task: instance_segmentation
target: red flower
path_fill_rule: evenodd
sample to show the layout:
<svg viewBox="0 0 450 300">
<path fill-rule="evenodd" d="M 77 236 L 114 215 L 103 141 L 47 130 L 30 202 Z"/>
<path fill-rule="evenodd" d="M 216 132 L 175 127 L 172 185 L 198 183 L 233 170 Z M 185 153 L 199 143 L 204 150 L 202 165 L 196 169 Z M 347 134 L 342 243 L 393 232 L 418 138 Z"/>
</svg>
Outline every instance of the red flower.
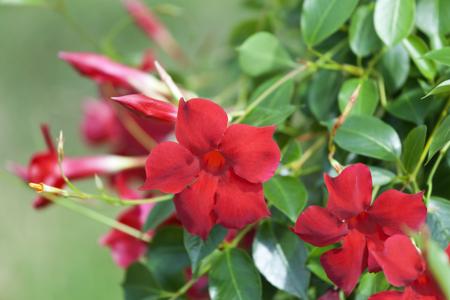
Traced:
<svg viewBox="0 0 450 300">
<path fill-rule="evenodd" d="M 351 293 L 364 269 L 368 267 L 370 271 L 379 271 L 379 266 L 373 258 L 371 251 L 367 251 L 367 244 L 379 245 L 389 236 L 402 233 L 405 227 L 417 230 L 424 224 L 426 216 L 426 208 L 422 201 L 423 192 L 411 195 L 394 190 L 384 191 L 371 206 L 372 192 L 372 181 L 369 168 L 362 164 L 356 164 L 346 168 L 339 176 L 332 178 L 325 174 L 324 179 L 328 190 L 329 196 L 327 207 L 310 206 L 301 214 L 296 223 L 294 230 L 299 237 L 311 244 L 321 247 L 341 241 L 342 247 L 328 251 L 322 255 L 321 262 L 329 278 L 347 294 Z"/>
<path fill-rule="evenodd" d="M 220 106 L 209 100 L 203 99 L 193 99 L 186 102 L 180 99 L 176 125 L 176 137 L 179 143 L 171 142 L 164 142 L 155 147 L 148 158 L 146 164 L 147 180 L 142 189 L 156 189 L 166 193 L 176 193 L 174 201 L 178 217 L 189 232 L 200 236 L 205 239 L 214 224 L 220 224 L 228 228 L 240 228 L 270 214 L 265 202 L 261 183 L 272 177 L 278 165 L 280 157 L 279 148 L 272 138 L 275 127 L 257 127 L 241 124 L 227 126 L 228 120 L 226 113 Z"/>
<path fill-rule="evenodd" d="M 66 157 L 62 162 L 62 168 L 66 176 L 71 180 L 75 180 L 94 176 L 95 175 L 107 175 L 116 173 L 128 169 L 132 169 L 140 166 L 139 158 L 132 158 L 110 155 L 104 156 L 80 157 Z M 27 168 L 15 166 L 13 171 L 25 181 L 35 183 L 41 183 L 58 188 L 63 188 L 65 184 L 58 165 L 58 154 L 53 143 L 47 126 L 42 126 L 42 132 L 48 148 L 46 151 L 36 153 L 32 157 Z M 52 202 L 40 196 L 38 196 L 32 205 L 36 208 L 43 208 Z"/>
<path fill-rule="evenodd" d="M 370 300 L 393 299 L 400 299 L 405 300 L 409 299 L 426 300 L 445 300 L 444 296 L 441 292 L 438 285 L 435 281 L 427 267 L 425 260 L 407 236 L 401 235 L 393 235 L 385 241 L 383 249 L 374 249 L 372 252 L 376 260 L 382 268 L 388 282 L 397 287 L 405 287 L 404 292 L 395 292 L 389 291 L 376 294 L 371 297 Z M 447 250 L 447 255 L 450 249 L 450 244 Z"/>
</svg>

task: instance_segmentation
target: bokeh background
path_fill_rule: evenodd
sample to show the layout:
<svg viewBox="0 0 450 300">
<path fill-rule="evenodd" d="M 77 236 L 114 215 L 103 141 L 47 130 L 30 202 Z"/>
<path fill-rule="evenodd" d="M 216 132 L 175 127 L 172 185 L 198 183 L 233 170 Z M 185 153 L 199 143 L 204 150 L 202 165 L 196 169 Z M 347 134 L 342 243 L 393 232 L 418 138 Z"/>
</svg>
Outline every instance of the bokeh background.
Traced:
<svg viewBox="0 0 450 300">
<path fill-rule="evenodd" d="M 1 206 L 0 211 L 0 300 L 38 300 L 123 299 L 120 284 L 123 272 L 113 264 L 108 250 L 98 245 L 98 238 L 109 229 L 59 206 L 37 212 L 30 207 L 34 194 L 21 182 L 7 172 L 4 166 L 10 161 L 26 164 L 31 154 L 45 147 L 40 135 L 39 124 L 43 122 L 49 123 L 55 136 L 59 130 L 63 130 L 65 137 L 65 152 L 69 155 L 83 155 L 94 151 L 83 144 L 79 131 L 83 99 L 97 95 L 94 84 L 78 75 L 56 56 L 59 51 L 95 51 L 94 47 L 81 36 L 66 19 L 47 8 L 36 6 L 0 5 L 0 162 L 2 166 L 0 173 Z M 225 60 L 231 48 L 228 43 L 228 33 L 235 22 L 246 14 L 238 0 L 216 1 L 187 0 L 145 1 L 155 9 L 191 58 L 191 71 L 211 69 L 217 74 L 216 62 Z M 114 28 L 128 18 L 119 0 L 66 0 L 67 10 L 74 21 L 98 42 Z M 143 34 L 130 23 L 115 40 L 115 46 L 130 62 L 137 61 L 141 52 L 152 44 Z M 162 63 L 171 66 L 166 56 L 160 55 Z M 106 212 L 112 216 L 116 214 L 116 210 L 105 208 Z"/>
</svg>

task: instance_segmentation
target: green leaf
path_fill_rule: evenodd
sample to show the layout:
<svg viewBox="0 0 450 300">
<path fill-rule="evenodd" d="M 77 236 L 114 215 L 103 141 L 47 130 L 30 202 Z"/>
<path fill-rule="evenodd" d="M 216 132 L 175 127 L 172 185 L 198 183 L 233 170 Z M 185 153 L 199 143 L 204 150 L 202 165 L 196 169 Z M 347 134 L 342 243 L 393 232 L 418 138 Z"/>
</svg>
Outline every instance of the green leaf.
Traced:
<svg viewBox="0 0 450 300">
<path fill-rule="evenodd" d="M 434 63 L 428 59 L 423 57 L 429 50 L 428 46 L 422 39 L 415 35 L 411 35 L 406 39 L 403 40 L 403 44 L 405 47 L 411 58 L 417 67 L 424 77 L 431 81 L 432 81 L 436 74 L 436 67 Z"/>
<path fill-rule="evenodd" d="M 430 102 L 421 99 L 423 92 L 420 88 L 415 88 L 417 89 L 410 90 L 400 95 L 396 100 L 388 102 L 386 109 L 389 113 L 398 118 L 407 121 L 412 122 L 418 125 L 423 124 L 428 113 L 430 106 Z"/>
<path fill-rule="evenodd" d="M 425 33 L 431 38 L 435 38 L 450 32 L 450 2 L 447 0 L 417 0 L 416 19 L 416 25 L 419 29 Z"/>
<path fill-rule="evenodd" d="M 309 86 L 307 97 L 308 105 L 310 109 L 313 114 L 319 121 L 323 121 L 329 119 L 332 111 L 335 104 L 341 81 L 341 76 L 338 72 L 326 70 L 319 70 L 314 76 Z"/>
<path fill-rule="evenodd" d="M 184 245 L 188 254 L 190 259 L 193 272 L 196 273 L 200 264 L 201 260 L 213 252 L 226 236 L 228 231 L 224 228 L 218 225 L 211 230 L 207 240 L 203 241 L 200 237 L 192 235 L 185 230 L 184 233 Z"/>
<path fill-rule="evenodd" d="M 450 269 L 449 258 L 447 254 L 444 250 L 440 249 L 438 245 L 434 241 L 428 240 L 426 249 L 427 253 L 426 257 L 427 259 L 427 264 L 435 280 L 438 284 L 442 291 L 445 297 L 444 298 L 450 299 L 450 286 L 449 282 L 450 276 Z"/>
<path fill-rule="evenodd" d="M 190 264 L 189 258 L 186 252 L 183 241 L 183 231 L 181 227 L 169 226 L 165 226 L 158 229 L 149 246 L 149 249 L 147 253 L 147 265 L 163 288 L 170 290 L 174 290 L 180 287 L 184 281 L 184 271 Z"/>
<path fill-rule="evenodd" d="M 388 161 L 395 161 L 399 157 L 401 150 L 401 142 L 395 130 L 390 126 L 377 118 L 366 116 L 350 116 L 337 131 L 335 139 L 336 143 L 342 148 L 353 153 Z"/>
<path fill-rule="evenodd" d="M 275 176 L 264 184 L 264 193 L 269 202 L 286 215 L 294 224 L 306 204 L 307 198 L 307 192 L 302 182 L 297 178 L 286 176 Z"/>
<path fill-rule="evenodd" d="M 263 101 L 247 115 L 244 118 L 241 123 L 257 126 L 277 125 L 285 121 L 296 109 L 296 107 L 290 104 L 294 91 L 294 83 L 292 80 L 288 80 L 277 88 L 271 94 L 267 95 Z M 277 76 L 262 83 L 252 94 L 250 98 L 250 103 L 254 101 L 270 88 L 277 81 L 282 77 Z"/>
<path fill-rule="evenodd" d="M 170 200 L 157 203 L 155 205 L 150 212 L 145 223 L 142 230 L 147 231 L 153 229 L 157 227 L 162 223 L 174 212 L 174 208 L 173 201 Z"/>
<path fill-rule="evenodd" d="M 423 150 L 425 145 L 427 128 L 425 125 L 422 125 L 417 127 L 410 131 L 403 143 L 403 151 L 401 159 L 403 164 L 408 173 L 412 173 L 418 161 Z"/>
<path fill-rule="evenodd" d="M 276 37 L 270 33 L 266 32 L 259 32 L 246 39 L 245 42 L 238 48 L 239 56 L 239 62 L 242 70 L 247 74 L 255 77 L 274 71 L 292 67 L 295 65 L 286 50 L 282 46 Z"/>
<path fill-rule="evenodd" d="M 358 79 L 354 78 L 348 80 L 344 82 L 339 93 L 338 98 L 340 111 L 343 112 L 352 94 L 361 82 L 361 88 L 360 93 L 351 111 L 351 115 L 372 115 L 375 111 L 378 104 L 379 98 L 377 87 L 375 82 L 371 79 Z"/>
<path fill-rule="evenodd" d="M 428 97 L 432 95 L 446 94 L 450 93 L 450 80 L 447 80 L 440 83 L 436 86 L 423 97 L 424 98 Z"/>
<path fill-rule="evenodd" d="M 14 5 L 37 6 L 43 6 L 48 5 L 47 1 L 45 0 L 0 0 L 0 5 Z"/>
<path fill-rule="evenodd" d="M 125 278 L 122 284 L 124 291 L 125 296 L 125 300 L 156 300 L 160 298 L 161 288 L 155 279 L 150 271 L 143 264 L 139 263 L 135 263 L 128 268 L 125 275 Z"/>
<path fill-rule="evenodd" d="M 435 135 L 431 143 L 428 156 L 428 160 L 429 160 L 442 148 L 450 141 L 450 115 L 448 115 L 439 126 L 436 131 Z"/>
<path fill-rule="evenodd" d="M 443 64 L 447 66 L 450 66 L 450 47 L 445 47 L 443 48 L 434 50 L 427 53 L 426 53 L 425 57 L 433 60 L 439 63 Z"/>
<path fill-rule="evenodd" d="M 351 21 L 349 30 L 349 34 L 350 48 L 356 55 L 360 57 L 364 57 L 369 55 L 380 49 L 382 45 L 381 41 L 376 34 L 373 21 L 373 15 L 374 15 L 372 7 L 369 5 L 365 5 L 359 7 L 353 15 Z"/>
<path fill-rule="evenodd" d="M 328 37 L 338 30 L 352 14 L 358 3 L 358 0 L 304 0 L 301 16 L 301 28 L 304 39 L 307 45 L 314 46 Z"/>
<path fill-rule="evenodd" d="M 415 0 L 379 0 L 376 2 L 374 18 L 375 28 L 376 32 L 386 45 L 393 46 L 409 35 L 414 25 L 415 11 Z"/>
<path fill-rule="evenodd" d="M 282 154 L 282 158 L 281 160 L 282 164 L 288 164 L 298 160 L 301 156 L 303 152 L 299 141 L 295 139 L 291 139 L 288 143 L 283 149 Z"/>
<path fill-rule="evenodd" d="M 331 285 L 334 285 L 334 283 L 329 279 L 324 270 L 318 258 L 316 258 L 308 262 L 307 267 L 313 274 L 323 281 L 326 282 Z"/>
<path fill-rule="evenodd" d="M 392 172 L 388 170 L 379 167 L 371 166 L 370 165 L 370 169 L 372 177 L 373 185 L 376 186 L 380 186 L 388 184 L 396 175 Z"/>
<path fill-rule="evenodd" d="M 355 300 L 367 300 L 371 296 L 377 293 L 389 289 L 389 284 L 386 280 L 383 273 L 379 272 L 380 273 L 368 273 L 364 274 L 361 278 L 358 286 L 355 292 Z"/>
<path fill-rule="evenodd" d="M 442 248 L 446 247 L 450 242 L 450 201 L 446 199 L 437 197 L 431 197 L 428 202 L 427 206 L 428 210 L 427 219 L 427 224 L 431 232 L 431 237 L 439 243 Z"/>
<path fill-rule="evenodd" d="M 259 228 L 255 239 L 253 243 L 253 259 L 257 268 L 267 281 L 277 288 L 303 299 L 307 299 L 307 290 L 309 285 L 310 273 L 305 265 L 307 257 L 307 251 L 303 242 L 292 232 L 286 226 L 272 222 L 264 222 Z"/>
<path fill-rule="evenodd" d="M 212 300 L 234 299 L 241 300 L 255 300 L 262 299 L 262 292 L 261 279 L 251 259 L 245 251 L 234 248 L 225 250 L 212 266 L 209 275 L 209 293 Z"/>
<path fill-rule="evenodd" d="M 402 87 L 406 81 L 409 73 L 410 67 L 410 62 L 408 54 L 401 44 L 399 44 L 396 46 L 391 48 L 384 54 L 380 60 L 379 66 L 385 81 L 387 88 L 392 91 L 395 91 Z"/>
</svg>

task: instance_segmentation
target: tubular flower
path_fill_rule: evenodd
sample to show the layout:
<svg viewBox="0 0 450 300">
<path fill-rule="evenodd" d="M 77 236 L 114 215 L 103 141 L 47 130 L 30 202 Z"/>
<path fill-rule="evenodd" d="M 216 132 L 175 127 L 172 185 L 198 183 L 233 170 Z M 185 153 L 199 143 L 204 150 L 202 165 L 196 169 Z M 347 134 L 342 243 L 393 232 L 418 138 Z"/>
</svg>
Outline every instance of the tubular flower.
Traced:
<svg viewBox="0 0 450 300">
<path fill-rule="evenodd" d="M 64 174 L 68 179 L 73 180 L 91 177 L 95 175 L 107 175 L 116 173 L 128 169 L 133 169 L 141 166 L 140 158 L 126 157 L 111 155 L 103 156 L 81 157 L 65 157 L 61 164 Z M 58 163 L 58 154 L 53 143 L 47 126 L 42 126 L 42 130 L 48 150 L 34 154 L 29 163 L 27 168 L 15 166 L 13 171 L 25 181 L 35 183 L 43 183 L 49 186 L 59 188 L 63 188 L 65 184 L 64 178 L 62 177 Z M 38 195 L 33 204 L 34 208 L 43 208 L 52 202 Z"/>
<path fill-rule="evenodd" d="M 375 258 L 382 268 L 388 282 L 397 287 L 405 287 L 404 292 L 396 291 L 389 291 L 378 293 L 370 297 L 370 300 L 387 300 L 392 299 L 407 300 L 411 299 L 424 300 L 446 300 L 428 269 L 424 257 L 418 251 L 409 238 L 403 235 L 394 235 L 385 241 L 383 249 L 378 249 L 372 252 Z M 450 251 L 450 244 L 446 251 L 448 256 Z"/>
<path fill-rule="evenodd" d="M 163 142 L 153 149 L 146 162 L 147 179 L 142 189 L 151 190 L 155 189 L 167 193 L 175 193 L 174 201 L 178 217 L 188 231 L 205 239 L 213 226 L 219 224 L 232 229 L 237 229 L 256 221 L 270 214 L 264 199 L 262 183 L 272 177 L 279 163 L 280 151 L 272 136 L 276 127 L 255 127 L 242 124 L 228 125 L 227 115 L 221 107 L 210 100 L 197 98 L 189 101 L 180 100 L 175 131 L 178 142 Z"/>
<path fill-rule="evenodd" d="M 324 179 L 329 195 L 327 207 L 309 206 L 299 217 L 294 228 L 294 232 L 305 241 L 319 247 L 341 242 L 342 246 L 324 253 L 321 258 L 321 262 L 329 278 L 347 294 L 351 293 L 357 283 L 360 276 L 366 267 L 372 272 L 379 271 L 380 267 L 375 260 L 368 245 L 381 245 L 389 236 L 403 233 L 404 228 L 418 229 L 424 224 L 426 216 L 426 208 L 422 201 L 423 193 L 407 194 L 394 190 L 384 191 L 371 205 L 372 191 L 372 181 L 369 168 L 363 164 L 356 164 L 346 168 L 341 174 L 333 178 L 325 174 Z"/>
</svg>

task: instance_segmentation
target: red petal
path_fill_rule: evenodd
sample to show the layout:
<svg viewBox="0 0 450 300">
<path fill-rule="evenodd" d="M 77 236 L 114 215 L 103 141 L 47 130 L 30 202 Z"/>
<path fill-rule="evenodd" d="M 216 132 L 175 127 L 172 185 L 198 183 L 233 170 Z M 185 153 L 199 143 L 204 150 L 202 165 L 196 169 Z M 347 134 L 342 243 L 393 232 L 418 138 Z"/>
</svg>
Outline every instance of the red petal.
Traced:
<svg viewBox="0 0 450 300">
<path fill-rule="evenodd" d="M 418 278 L 420 274 L 424 271 L 424 263 L 422 258 L 417 250 L 408 237 L 404 235 L 397 234 L 387 239 L 384 244 L 384 249 L 381 251 L 372 251 L 375 249 L 370 249 L 372 254 L 385 273 L 388 282 L 397 287 L 408 285 Z"/>
<path fill-rule="evenodd" d="M 342 247 L 328 251 L 321 256 L 321 262 L 328 277 L 347 294 L 350 294 L 358 282 L 360 276 L 366 265 L 366 241 L 364 235 L 356 231 L 352 231 L 344 238 Z"/>
<path fill-rule="evenodd" d="M 338 219 L 324 208 L 317 206 L 309 206 L 298 218 L 293 231 L 302 239 L 315 246 L 321 247 L 338 242 L 343 237 L 348 234 L 348 229 L 346 224 Z"/>
<path fill-rule="evenodd" d="M 381 292 L 373 295 L 367 300 L 404 300 L 403 295 L 403 293 L 398 291 L 384 291 L 386 292 Z"/>
<path fill-rule="evenodd" d="M 415 194 L 408 194 L 395 190 L 389 190 L 382 193 L 377 199 L 369 210 L 370 217 L 381 226 L 386 234 L 391 235 L 399 233 L 403 233 L 406 227 L 410 229 L 417 230 L 425 223 L 427 210 L 422 200 L 423 196 L 422 192 Z"/>
<path fill-rule="evenodd" d="M 239 177 L 230 171 L 220 180 L 217 191 L 216 198 L 216 202 L 214 210 L 217 216 L 217 223 L 222 225 L 228 228 L 237 229 L 241 228 L 248 224 L 254 223 L 260 219 L 271 215 L 264 200 L 262 184 L 257 184 L 251 183 Z"/>
<path fill-rule="evenodd" d="M 153 149 L 148 158 L 146 164 L 146 169 L 147 179 L 141 189 L 144 190 L 150 190 L 155 189 L 167 193 L 177 193 L 181 191 L 196 178 L 199 172 L 199 162 L 189 151 L 180 145 L 174 142 L 165 142 L 158 145 Z"/>
<path fill-rule="evenodd" d="M 151 117 L 172 122 L 175 122 L 177 114 L 177 108 L 173 105 L 167 102 L 154 99 L 141 94 L 133 94 L 117 97 L 110 98 L 140 114 L 147 117 Z"/>
<path fill-rule="evenodd" d="M 447 254 L 447 255 L 449 258 L 450 260 L 450 242 L 449 244 L 445 250 L 445 251 Z"/>
<path fill-rule="evenodd" d="M 202 239 L 206 239 L 211 229 L 214 225 L 215 221 L 214 217 L 212 213 L 214 204 L 214 198 L 217 188 L 218 178 L 205 172 L 201 172 L 196 182 L 175 196 L 174 201 L 178 218 L 187 230 L 192 234 L 200 236 Z"/>
<path fill-rule="evenodd" d="M 280 159 L 280 151 L 278 146 L 272 137 L 275 131 L 275 126 L 261 127 L 256 127 L 243 124 L 236 124 L 231 126 L 227 129 L 221 142 L 220 149 L 231 163 L 234 172 L 238 175 L 253 183 L 257 183 L 266 181 L 272 177 L 278 166 Z"/>
<path fill-rule="evenodd" d="M 339 291 L 331 290 L 329 290 L 318 299 L 319 300 L 338 300 L 340 299 L 339 295 Z"/>
<path fill-rule="evenodd" d="M 227 127 L 228 118 L 225 112 L 221 107 L 210 100 L 197 98 L 185 102 L 182 98 L 179 103 L 176 127 L 176 137 L 179 142 L 193 153 L 197 155 L 200 155 L 216 148 L 221 140 L 224 133 Z"/>
<path fill-rule="evenodd" d="M 329 195 L 327 206 L 327 209 L 339 218 L 346 219 L 357 215 L 370 206 L 372 195 L 372 180 L 370 170 L 366 165 L 358 163 L 345 168 L 338 176 L 333 178 L 325 174 L 324 178 Z"/>
</svg>

